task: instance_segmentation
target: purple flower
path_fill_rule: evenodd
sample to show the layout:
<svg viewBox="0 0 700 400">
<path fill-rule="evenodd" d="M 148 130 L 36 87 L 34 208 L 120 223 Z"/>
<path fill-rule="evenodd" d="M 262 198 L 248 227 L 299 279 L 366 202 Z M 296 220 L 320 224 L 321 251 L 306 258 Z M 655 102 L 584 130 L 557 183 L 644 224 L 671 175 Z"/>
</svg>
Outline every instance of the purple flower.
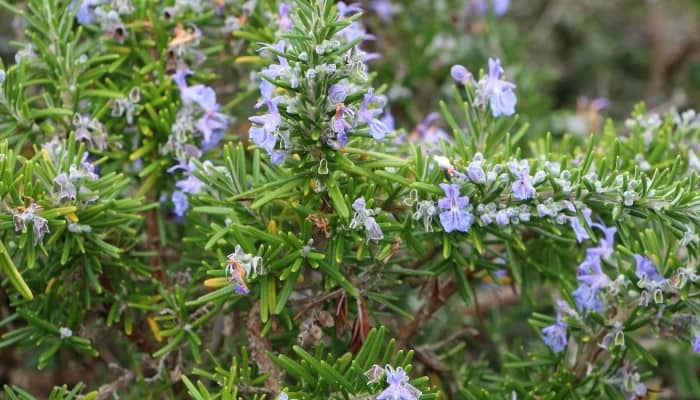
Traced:
<svg viewBox="0 0 700 400">
<path fill-rule="evenodd" d="M 452 78 L 457 82 L 464 85 L 473 81 L 472 74 L 463 66 L 458 64 L 451 67 L 450 73 Z"/>
<path fill-rule="evenodd" d="M 481 153 L 476 153 L 473 159 L 467 167 L 467 177 L 475 183 L 486 183 L 486 175 L 482 166 L 483 161 L 483 157 Z"/>
<path fill-rule="evenodd" d="M 696 334 L 693 343 L 693 351 L 697 353 L 700 353 L 700 332 L 699 332 L 697 333 Z"/>
<path fill-rule="evenodd" d="M 439 145 L 440 140 L 449 141 L 449 135 L 444 130 L 432 124 L 440 118 L 438 112 L 432 112 L 425 116 L 425 117 L 421 123 L 416 126 L 416 131 L 422 141 L 430 145 Z"/>
<path fill-rule="evenodd" d="M 591 239 L 588 233 L 583 226 L 582 226 L 578 217 L 569 217 L 570 224 L 575 234 L 577 242 L 581 243 L 584 240 Z M 589 225 L 592 223 L 590 218 L 591 214 L 591 209 L 585 209 L 581 211 L 584 217 L 584 218 Z"/>
<path fill-rule="evenodd" d="M 546 345 L 552 349 L 555 353 L 559 353 L 565 349 L 567 345 L 567 324 L 563 322 L 559 313 L 557 313 L 557 319 L 555 324 L 546 327 L 542 329 L 543 339 Z"/>
<path fill-rule="evenodd" d="M 616 232 L 616 227 L 607 227 L 601 224 L 596 223 L 592 223 L 591 226 L 599 229 L 603 231 L 604 236 L 599 242 L 598 246 L 588 250 L 596 254 L 604 259 L 611 257 L 614 251 L 614 236 Z"/>
<path fill-rule="evenodd" d="M 506 13 L 508 9 L 510 4 L 510 0 L 490 0 L 493 11 L 495 15 L 500 17 Z M 472 6 L 478 14 L 485 15 L 488 9 L 487 0 L 473 0 Z"/>
<path fill-rule="evenodd" d="M 634 258 L 636 262 L 636 269 L 635 274 L 642 282 L 646 282 L 650 281 L 652 282 L 661 283 L 665 281 L 665 279 L 660 273 L 657 268 L 652 262 L 649 258 L 644 257 L 638 254 L 634 254 Z"/>
<path fill-rule="evenodd" d="M 370 135 L 377 140 L 382 140 L 388 131 L 388 129 L 384 123 L 379 119 L 377 117 L 382 114 L 382 108 L 369 108 L 370 104 L 378 102 L 378 98 L 374 96 L 371 88 L 364 96 L 362 104 L 358 112 L 358 116 L 360 120 L 368 124 L 370 131 Z"/>
<path fill-rule="evenodd" d="M 53 182 L 57 185 L 59 190 L 58 201 L 60 201 L 66 198 L 72 201 L 75 201 L 77 197 L 77 193 L 76 188 L 73 182 L 65 172 L 59 174 L 54 178 Z"/>
<path fill-rule="evenodd" d="M 509 224 L 510 222 L 510 218 L 506 210 L 499 210 L 496 214 L 495 219 L 496 223 L 500 226 L 505 226 Z"/>
<path fill-rule="evenodd" d="M 270 133 L 265 129 L 261 127 L 251 126 L 249 133 L 249 137 L 256 145 L 265 150 L 271 155 L 276 144 L 277 140 L 276 136 L 272 133 Z"/>
<path fill-rule="evenodd" d="M 342 17 L 346 17 L 348 14 L 353 13 L 361 12 L 363 10 L 362 9 L 359 3 L 355 3 L 347 4 L 343 1 L 339 1 L 336 5 L 338 10 L 339 16 Z"/>
<path fill-rule="evenodd" d="M 454 184 L 443 184 L 439 184 L 445 193 L 445 198 L 438 200 L 438 207 L 443 210 L 439 215 L 441 224 L 445 232 L 449 233 L 453 231 L 467 232 L 474 220 L 473 215 L 466 209 L 469 204 L 469 198 L 466 196 L 460 196 L 459 190 L 459 186 Z"/>
<path fill-rule="evenodd" d="M 404 370 L 400 366 L 395 370 L 390 365 L 385 366 L 386 382 L 390 385 L 383 391 L 377 395 L 376 400 L 416 400 L 420 398 L 422 394 L 419 390 L 408 383 L 409 379 Z"/>
<path fill-rule="evenodd" d="M 234 289 L 235 293 L 242 295 L 248 295 L 249 293 L 249 288 L 243 284 L 243 283 L 236 280 L 235 282 Z"/>
<path fill-rule="evenodd" d="M 332 104 L 342 103 L 348 95 L 350 91 L 350 87 L 346 82 L 337 83 L 332 85 L 329 89 L 329 99 Z"/>
<path fill-rule="evenodd" d="M 367 241 L 373 240 L 375 241 L 379 241 L 383 239 L 383 233 L 379 225 L 373 217 L 375 215 L 375 211 L 366 209 L 366 204 L 364 198 L 360 197 L 353 202 L 352 207 L 355 211 L 353 218 L 350 223 L 349 228 L 352 229 L 356 229 L 360 227 L 364 227 Z"/>
<path fill-rule="evenodd" d="M 514 91 L 516 85 L 510 82 L 499 79 L 504 72 L 499 59 L 489 58 L 489 73 L 483 85 L 483 91 L 481 95 L 488 98 L 493 117 L 497 117 L 503 115 L 509 116 L 515 113 L 515 107 L 517 100 Z"/>
<path fill-rule="evenodd" d="M 514 197 L 519 200 L 524 200 L 532 198 L 536 195 L 536 191 L 532 183 L 531 178 L 529 174 L 529 166 L 526 165 L 519 168 L 518 172 L 515 172 L 516 176 L 516 180 L 512 183 L 511 188 Z"/>
<path fill-rule="evenodd" d="M 190 70 L 179 70 L 173 75 L 173 79 L 179 87 L 181 99 L 187 105 L 197 104 L 206 112 L 217 111 L 219 107 L 216 100 L 216 94 L 211 87 L 199 84 L 191 86 L 187 86 L 186 77 L 193 74 Z"/>
<path fill-rule="evenodd" d="M 610 278 L 602 271 L 600 257 L 589 249 L 583 262 L 578 266 L 577 273 L 577 280 L 588 285 L 592 290 L 597 292 L 600 288 L 608 286 L 611 282 Z"/>
<path fill-rule="evenodd" d="M 183 193 L 196 194 L 200 192 L 204 186 L 204 183 L 199 179 L 193 175 L 189 175 L 189 176 L 182 180 L 176 182 L 176 187 L 178 187 Z"/>
<path fill-rule="evenodd" d="M 366 237 L 368 241 L 381 241 L 384 237 L 381 228 L 378 224 L 374 218 L 370 217 L 365 221 L 365 227 Z"/>
<path fill-rule="evenodd" d="M 223 114 L 216 112 L 207 112 L 197 122 L 195 126 L 202 135 L 203 138 L 202 143 L 202 150 L 207 151 L 217 145 L 221 139 L 224 131 L 228 125 L 228 118 Z"/>
<path fill-rule="evenodd" d="M 510 0 L 492 0 L 492 4 L 494 12 L 497 16 L 501 16 L 505 14 L 506 13 L 508 9 L 510 4 Z"/>
<path fill-rule="evenodd" d="M 572 294 L 573 297 L 578 309 L 582 312 L 586 311 L 595 311 L 601 314 L 603 309 L 602 304 L 598 298 L 598 292 L 594 290 L 589 286 L 585 284 L 581 284 Z"/>
<path fill-rule="evenodd" d="M 387 128 L 389 131 L 393 131 L 396 129 L 395 126 L 395 121 L 390 108 L 387 108 L 381 120 Z"/>
<path fill-rule="evenodd" d="M 389 22 L 392 18 L 395 12 L 394 7 L 390 0 L 372 0 L 370 4 L 370 8 L 377 13 L 381 20 L 385 22 Z"/>
<path fill-rule="evenodd" d="M 76 14 L 76 18 L 79 24 L 84 25 L 93 23 L 94 17 L 92 8 L 100 4 L 100 0 L 77 0 L 78 4 L 78 9 Z M 72 10 L 75 6 L 76 0 L 71 2 L 70 9 Z"/>
<path fill-rule="evenodd" d="M 183 192 L 179 191 L 174 191 L 171 199 L 174 205 L 174 209 L 173 210 L 175 214 L 179 217 L 183 217 L 185 213 L 189 207 L 189 203 L 187 197 Z"/>
<path fill-rule="evenodd" d="M 281 116 L 278 111 L 277 104 L 273 101 L 264 101 L 268 108 L 268 113 L 263 115 L 249 117 L 249 120 L 254 123 L 261 125 L 268 133 L 272 133 L 277 130 L 281 122 Z"/>
<path fill-rule="evenodd" d="M 278 8 L 279 16 L 279 27 L 282 32 L 290 30 L 293 26 L 292 21 L 289 16 L 291 10 L 291 6 L 286 3 L 280 3 Z"/>
<path fill-rule="evenodd" d="M 343 147 L 347 141 L 347 132 L 352 131 L 352 127 L 350 123 L 345 119 L 345 116 L 348 112 L 346 108 L 341 104 L 336 105 L 336 114 L 332 117 L 331 124 L 332 130 L 336 133 L 337 137 L 337 142 L 339 147 Z"/>
</svg>

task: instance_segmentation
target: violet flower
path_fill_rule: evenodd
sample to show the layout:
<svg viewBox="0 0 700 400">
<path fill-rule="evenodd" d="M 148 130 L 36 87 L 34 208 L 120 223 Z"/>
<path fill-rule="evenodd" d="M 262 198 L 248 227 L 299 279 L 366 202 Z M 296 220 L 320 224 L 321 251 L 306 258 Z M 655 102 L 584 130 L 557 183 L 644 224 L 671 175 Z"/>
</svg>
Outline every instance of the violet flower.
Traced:
<svg viewBox="0 0 700 400">
<path fill-rule="evenodd" d="M 470 199 L 466 196 L 460 196 L 459 190 L 459 186 L 454 184 L 446 184 L 444 183 L 439 185 L 445 193 L 445 198 L 438 200 L 438 207 L 443 210 L 439 215 L 440 221 L 445 232 L 449 233 L 454 231 L 467 232 L 474 221 L 474 217 L 467 209 Z"/>
<path fill-rule="evenodd" d="M 370 8 L 377 13 L 377 14 L 383 22 L 390 22 L 395 12 L 395 7 L 390 0 L 372 0 L 370 4 Z"/>
<path fill-rule="evenodd" d="M 381 108 L 370 108 L 370 104 L 378 104 L 378 98 L 374 96 L 371 88 L 364 96 L 363 101 L 357 115 L 360 120 L 368 124 L 370 132 L 369 132 L 372 137 L 377 140 L 382 140 L 388 132 L 388 128 L 386 126 L 381 120 L 377 118 L 383 112 Z"/>
<path fill-rule="evenodd" d="M 174 206 L 173 212 L 179 217 L 184 217 L 186 212 L 189 207 L 189 203 L 187 197 L 183 192 L 179 191 L 174 191 L 171 198 Z"/>
<path fill-rule="evenodd" d="M 567 345 L 567 329 L 568 325 L 562 321 L 561 314 L 557 313 L 555 324 L 546 327 L 542 329 L 543 339 L 546 345 L 552 349 L 555 353 L 559 353 L 565 349 Z"/>
<path fill-rule="evenodd" d="M 377 395 L 376 400 L 417 400 L 421 397 L 422 392 L 408 383 L 409 379 L 403 368 L 399 367 L 395 370 L 390 365 L 385 366 L 386 382 L 390 385 L 383 391 Z"/>
<path fill-rule="evenodd" d="M 640 279 L 640 283 L 653 282 L 658 284 L 663 282 L 666 280 L 649 258 L 642 256 L 638 254 L 634 254 L 633 256 L 636 262 L 636 268 L 635 275 Z"/>
</svg>

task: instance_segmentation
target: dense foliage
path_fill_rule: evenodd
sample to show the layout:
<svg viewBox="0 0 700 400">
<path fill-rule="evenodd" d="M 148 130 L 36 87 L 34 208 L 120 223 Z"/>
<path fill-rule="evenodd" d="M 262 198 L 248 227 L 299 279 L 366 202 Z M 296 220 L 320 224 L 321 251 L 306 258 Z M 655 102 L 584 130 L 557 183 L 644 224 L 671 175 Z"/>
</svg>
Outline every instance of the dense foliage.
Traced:
<svg viewBox="0 0 700 400">
<path fill-rule="evenodd" d="M 544 90 L 555 81 L 551 67 L 535 65 L 553 52 L 542 44 L 542 30 L 521 39 L 514 18 L 528 19 L 527 10 L 506 0 L 418 1 L 411 5 L 381 0 L 349 4 L 327 0 L 261 1 L 31 0 L 19 4 L 0 0 L 0 7 L 14 16 L 20 38 L 13 61 L 0 66 L 0 307 L 0 379 L 7 399 L 137 398 L 252 399 L 434 399 L 693 398 L 700 393 L 700 272 L 699 115 L 683 106 L 650 111 L 639 102 L 628 117 L 605 120 L 602 111 L 625 115 L 630 93 L 639 96 L 638 79 L 629 75 L 604 98 L 571 82 L 562 97 Z M 663 82 L 652 76 L 650 97 L 663 97 Z M 595 36 L 566 19 L 558 29 Z M 581 96 L 576 113 L 564 110 L 572 92 Z M 57 377 L 44 386 L 35 382 L 48 375 Z M 541 48 L 540 61 L 525 53 Z"/>
</svg>

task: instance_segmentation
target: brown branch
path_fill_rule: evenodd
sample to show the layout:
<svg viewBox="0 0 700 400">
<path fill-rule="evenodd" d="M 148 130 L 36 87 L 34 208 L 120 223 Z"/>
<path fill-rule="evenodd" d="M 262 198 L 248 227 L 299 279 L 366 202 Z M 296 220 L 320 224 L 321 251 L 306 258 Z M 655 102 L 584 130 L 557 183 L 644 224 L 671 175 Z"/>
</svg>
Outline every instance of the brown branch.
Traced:
<svg viewBox="0 0 700 400">
<path fill-rule="evenodd" d="M 256 362 L 258 366 L 263 373 L 270 373 L 270 376 L 267 378 L 266 387 L 274 393 L 279 393 L 280 389 L 281 369 L 269 358 L 267 353 L 271 350 L 271 344 L 268 338 L 262 335 L 263 325 L 260 316 L 260 301 L 255 301 L 252 306 L 247 318 L 249 349 L 253 358 Z"/>
<path fill-rule="evenodd" d="M 431 318 L 434 313 L 457 291 L 457 282 L 452 279 L 442 285 L 436 280 L 434 281 L 432 294 L 428 300 L 415 315 L 414 319 L 409 321 L 402 327 L 398 330 L 397 337 L 397 348 L 401 349 L 406 347 L 410 339 L 418 328 Z"/>
</svg>

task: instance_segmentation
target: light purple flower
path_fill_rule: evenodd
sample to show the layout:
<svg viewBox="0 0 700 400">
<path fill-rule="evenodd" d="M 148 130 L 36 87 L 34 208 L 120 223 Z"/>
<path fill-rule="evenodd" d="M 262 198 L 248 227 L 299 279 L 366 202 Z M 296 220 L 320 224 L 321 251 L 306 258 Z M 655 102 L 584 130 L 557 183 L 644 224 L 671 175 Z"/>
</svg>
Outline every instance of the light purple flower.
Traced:
<svg viewBox="0 0 700 400">
<path fill-rule="evenodd" d="M 519 200 L 524 200 L 532 198 L 536 195 L 536 191 L 532 183 L 532 180 L 529 174 L 529 166 L 522 166 L 516 173 L 516 180 L 512 183 L 511 188 L 514 197 Z"/>
<path fill-rule="evenodd" d="M 693 343 L 693 351 L 697 353 L 700 353 L 700 332 L 699 332 L 695 334 L 695 337 Z"/>
<path fill-rule="evenodd" d="M 444 183 L 439 185 L 445 193 L 445 198 L 438 200 L 438 207 L 443 210 L 439 215 L 441 224 L 445 232 L 449 233 L 453 231 L 467 232 L 474 220 L 473 215 L 467 209 L 470 199 L 466 196 L 460 196 L 459 190 L 459 186 L 455 184 L 446 184 Z"/>
<path fill-rule="evenodd" d="M 597 292 L 600 288 L 608 286 L 611 282 L 610 278 L 602 271 L 600 257 L 589 249 L 588 249 L 583 262 L 578 266 L 577 273 L 577 280 L 588 285 L 593 290 Z"/>
<path fill-rule="evenodd" d="M 473 159 L 467 167 L 467 175 L 472 182 L 477 183 L 486 183 L 486 175 L 482 166 L 483 161 L 483 157 L 481 153 L 476 153 Z"/>
<path fill-rule="evenodd" d="M 393 116 L 389 107 L 387 107 L 381 120 L 387 128 L 389 131 L 393 131 L 396 129 L 395 126 L 395 121 Z"/>
<path fill-rule="evenodd" d="M 646 282 L 650 281 L 652 282 L 661 283 L 665 281 L 665 278 L 660 273 L 657 268 L 652 262 L 649 258 L 644 257 L 638 254 L 634 254 L 634 258 L 636 262 L 636 269 L 635 274 L 641 281 Z"/>
<path fill-rule="evenodd" d="M 276 144 L 277 140 L 276 136 L 272 133 L 270 133 L 265 129 L 263 127 L 251 126 L 249 133 L 249 137 L 256 145 L 265 150 L 271 155 Z"/>
<path fill-rule="evenodd" d="M 206 112 L 218 111 L 219 106 L 216 100 L 216 94 L 212 88 L 208 86 L 199 84 L 191 86 L 187 86 L 186 77 L 193 74 L 190 70 L 179 70 L 173 75 L 173 79 L 176 83 L 180 91 L 180 95 L 183 102 L 188 105 L 197 104 Z"/>
<path fill-rule="evenodd" d="M 76 18 L 79 24 L 83 25 L 90 24 L 94 21 L 94 15 L 93 8 L 100 4 L 100 0 L 75 0 L 71 2 L 70 8 L 71 10 L 75 7 L 76 1 L 78 4 L 78 9 L 76 14 Z"/>
<path fill-rule="evenodd" d="M 581 224 L 579 218 L 575 216 L 571 216 L 573 217 L 569 217 L 570 224 L 575 234 L 577 242 L 581 243 L 584 240 L 591 239 L 588 233 L 585 229 Z M 592 211 L 589 209 L 585 209 L 581 211 L 584 217 L 584 218 L 589 225 L 592 223 L 590 217 Z"/>
<path fill-rule="evenodd" d="M 177 182 L 176 183 L 176 187 L 184 193 L 192 194 L 196 194 L 200 192 L 204 186 L 204 183 L 194 175 L 190 175 L 185 178 Z"/>
<path fill-rule="evenodd" d="M 329 99 L 331 104 L 335 104 L 342 103 L 349 94 L 350 92 L 350 85 L 346 82 L 342 82 L 331 85 L 329 89 Z"/>
<path fill-rule="evenodd" d="M 201 143 L 203 151 L 207 151 L 217 145 L 223 136 L 223 133 L 228 125 L 228 118 L 223 114 L 216 112 L 207 112 L 195 124 L 196 129 L 201 133 L 203 138 Z"/>
<path fill-rule="evenodd" d="M 277 104 L 273 101 L 265 101 L 268 108 L 268 113 L 263 115 L 249 117 L 250 121 L 256 124 L 261 125 L 266 132 L 271 134 L 276 132 L 278 128 L 281 123 L 281 116 L 278 111 Z"/>
<path fill-rule="evenodd" d="M 336 3 L 336 4 L 338 11 L 340 17 L 345 17 L 349 14 L 363 11 L 359 3 L 353 3 L 347 4 L 343 1 L 340 1 Z"/>
<path fill-rule="evenodd" d="M 555 353 L 559 353 L 565 349 L 567 345 L 567 329 L 568 325 L 562 321 L 560 313 L 557 313 L 556 322 L 555 324 L 548 326 L 542 329 L 543 339 L 546 345 L 552 349 Z"/>
<path fill-rule="evenodd" d="M 59 174 L 54 178 L 53 182 L 58 186 L 59 191 L 58 198 L 58 202 L 66 198 L 72 201 L 75 201 L 77 197 L 77 193 L 76 188 L 73 182 L 65 172 Z"/>
<path fill-rule="evenodd" d="M 278 7 L 279 17 L 279 27 L 281 32 L 287 31 L 291 29 L 293 25 L 292 21 L 289 16 L 291 10 L 291 6 L 286 3 L 280 3 Z"/>
<path fill-rule="evenodd" d="M 500 226 L 505 226 L 509 224 L 510 222 L 510 218 L 506 210 L 499 210 L 496 214 L 495 219 L 496 223 Z"/>
<path fill-rule="evenodd" d="M 489 72 L 483 85 L 484 86 L 482 96 L 488 98 L 493 117 L 497 117 L 503 115 L 509 116 L 514 114 L 517 101 L 514 91 L 516 85 L 510 82 L 499 79 L 504 72 L 499 59 L 489 58 Z"/>
<path fill-rule="evenodd" d="M 370 209 L 366 209 L 366 204 L 364 198 L 360 197 L 353 202 L 352 207 L 355 211 L 355 213 L 350 223 L 349 228 L 354 230 L 364 226 L 367 241 L 373 240 L 375 241 L 379 241 L 383 239 L 383 233 L 379 225 L 373 217 L 375 215 L 375 211 Z"/>
<path fill-rule="evenodd" d="M 384 237 L 381 228 L 378 224 L 374 218 L 370 217 L 365 221 L 365 227 L 366 237 L 368 241 L 381 241 Z"/>
<path fill-rule="evenodd" d="M 185 213 L 189 207 L 189 203 L 187 197 L 183 192 L 179 191 L 174 191 L 171 199 L 173 203 L 174 207 L 173 212 L 179 217 L 184 217 Z"/>
<path fill-rule="evenodd" d="M 457 64 L 452 66 L 450 72 L 452 78 L 457 82 L 463 85 L 473 82 L 473 77 L 471 73 L 462 65 Z"/>
<path fill-rule="evenodd" d="M 352 131 L 352 126 L 346 119 L 347 109 L 341 104 L 336 105 L 336 114 L 332 117 L 331 122 L 331 127 L 333 131 L 337 136 L 337 142 L 339 147 L 343 147 L 347 141 L 347 132 Z"/>
<path fill-rule="evenodd" d="M 488 1 L 490 1 L 492 9 L 495 15 L 500 17 L 506 13 L 510 5 L 510 0 L 473 0 L 472 6 L 475 11 L 481 15 L 485 15 L 489 8 Z"/>
<path fill-rule="evenodd" d="M 494 12 L 497 16 L 501 16 L 505 14 L 506 13 L 508 9 L 510 4 L 510 0 L 492 0 L 492 4 Z"/>
<path fill-rule="evenodd" d="M 594 290 L 589 286 L 585 284 L 581 284 L 572 294 L 573 297 L 578 309 L 582 312 L 586 311 L 595 311 L 602 314 L 603 309 L 601 301 L 598 298 L 598 292 Z"/>
<path fill-rule="evenodd" d="M 588 250 L 598 255 L 604 259 L 611 257 L 614 251 L 614 238 L 616 231 L 616 227 L 607 227 L 601 224 L 596 223 L 592 223 L 591 226 L 600 229 L 604 235 L 599 242 L 598 246 Z"/>
<path fill-rule="evenodd" d="M 425 117 L 421 123 L 417 125 L 416 130 L 420 137 L 421 141 L 429 145 L 439 145 L 441 140 L 448 141 L 450 140 L 449 135 L 439 127 L 433 124 L 441 118 L 437 112 L 432 112 L 425 116 Z"/>
<path fill-rule="evenodd" d="M 418 400 L 422 394 L 418 389 L 408 383 L 409 379 L 404 370 L 400 366 L 395 370 L 390 365 L 385 366 L 386 382 L 390 385 L 383 391 L 377 395 L 376 400 Z"/>
<path fill-rule="evenodd" d="M 395 12 L 394 6 L 390 0 L 372 0 L 370 4 L 370 8 L 377 13 L 381 20 L 385 22 L 389 22 L 392 18 Z"/>
<path fill-rule="evenodd" d="M 368 124 L 371 136 L 377 140 L 382 140 L 388 131 L 387 127 L 381 120 L 377 118 L 383 112 L 381 108 L 370 108 L 370 104 L 378 104 L 378 98 L 374 96 L 371 88 L 364 96 L 360 109 L 358 112 L 358 116 L 360 120 Z"/>
</svg>

